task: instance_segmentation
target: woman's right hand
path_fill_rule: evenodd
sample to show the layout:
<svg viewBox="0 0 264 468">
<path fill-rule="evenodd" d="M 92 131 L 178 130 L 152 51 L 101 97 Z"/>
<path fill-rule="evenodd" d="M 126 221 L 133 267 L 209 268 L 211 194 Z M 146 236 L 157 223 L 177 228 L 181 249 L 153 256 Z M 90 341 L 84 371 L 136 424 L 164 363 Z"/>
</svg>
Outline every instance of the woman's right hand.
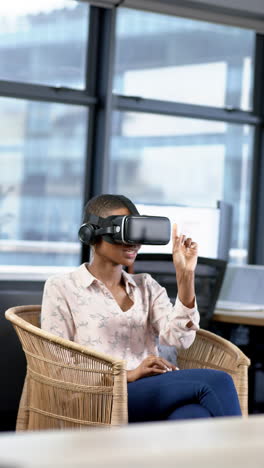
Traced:
<svg viewBox="0 0 264 468">
<path fill-rule="evenodd" d="M 178 368 L 169 362 L 165 359 L 154 355 L 150 355 L 142 361 L 138 367 L 133 370 L 127 371 L 127 383 L 132 382 L 141 378 L 156 375 L 165 373 L 169 371 L 178 370 Z"/>
</svg>

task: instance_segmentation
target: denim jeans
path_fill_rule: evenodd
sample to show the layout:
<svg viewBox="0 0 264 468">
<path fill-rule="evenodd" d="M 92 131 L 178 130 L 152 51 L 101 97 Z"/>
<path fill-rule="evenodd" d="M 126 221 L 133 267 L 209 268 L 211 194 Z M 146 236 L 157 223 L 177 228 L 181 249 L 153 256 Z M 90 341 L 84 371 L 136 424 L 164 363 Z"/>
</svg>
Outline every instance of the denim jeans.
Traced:
<svg viewBox="0 0 264 468">
<path fill-rule="evenodd" d="M 236 390 L 231 376 L 225 372 L 208 369 L 188 369 L 186 370 L 172 371 L 167 373 L 140 379 L 134 382 L 128 383 L 128 412 L 129 422 L 141 422 L 212 417 L 231 416 L 237 416 L 242 415 Z"/>
</svg>

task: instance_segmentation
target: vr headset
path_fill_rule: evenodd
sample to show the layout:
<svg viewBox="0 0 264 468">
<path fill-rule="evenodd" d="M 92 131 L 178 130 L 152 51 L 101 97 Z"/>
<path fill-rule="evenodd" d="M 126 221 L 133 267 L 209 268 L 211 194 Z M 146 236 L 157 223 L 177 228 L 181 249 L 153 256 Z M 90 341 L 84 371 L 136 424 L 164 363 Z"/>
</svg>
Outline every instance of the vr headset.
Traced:
<svg viewBox="0 0 264 468">
<path fill-rule="evenodd" d="M 169 219 L 165 217 L 153 216 L 127 215 L 128 216 L 110 216 L 106 218 L 102 218 L 94 215 L 90 215 L 87 222 L 82 225 L 79 230 L 79 239 L 85 244 L 89 245 L 95 243 L 100 235 L 106 241 L 113 244 L 117 243 L 130 244 L 165 245 L 170 241 L 170 223 Z"/>
<path fill-rule="evenodd" d="M 119 199 L 125 207 L 127 207 L 131 215 L 115 215 L 104 218 L 91 214 L 86 218 L 86 222 L 79 228 L 79 237 L 82 243 L 89 245 L 94 244 L 100 236 L 109 243 L 126 244 L 165 245 L 169 243 L 171 230 L 169 218 L 156 216 L 141 216 L 133 203 L 127 198 L 121 195 L 115 195 L 115 198 Z"/>
</svg>

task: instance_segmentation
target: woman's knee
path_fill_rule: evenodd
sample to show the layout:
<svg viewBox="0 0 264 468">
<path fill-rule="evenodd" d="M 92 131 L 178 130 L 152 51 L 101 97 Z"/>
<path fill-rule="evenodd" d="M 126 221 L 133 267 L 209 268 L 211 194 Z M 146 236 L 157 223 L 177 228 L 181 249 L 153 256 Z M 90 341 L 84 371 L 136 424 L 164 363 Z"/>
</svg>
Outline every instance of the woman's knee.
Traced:
<svg viewBox="0 0 264 468">
<path fill-rule="evenodd" d="M 241 415 L 241 412 L 238 397 L 232 377 L 227 373 L 223 371 L 211 370 L 204 379 L 201 379 L 200 384 L 199 400 L 202 405 L 208 408 L 212 416 L 228 416 Z"/>
<path fill-rule="evenodd" d="M 217 370 L 213 370 L 212 379 L 210 383 L 212 385 L 217 388 L 220 388 L 227 391 L 234 390 L 235 390 L 235 387 L 233 379 L 231 375 L 224 371 Z"/>
<path fill-rule="evenodd" d="M 175 410 L 171 412 L 167 418 L 169 420 L 191 419 L 209 418 L 212 417 L 209 411 L 204 407 L 199 404 L 195 403 L 188 403 L 190 404 L 182 405 L 182 406 L 175 409 Z"/>
<path fill-rule="evenodd" d="M 219 370 L 209 369 L 191 369 L 190 372 L 191 372 L 190 377 L 191 375 L 194 380 L 200 381 L 202 383 L 206 383 L 210 385 L 212 384 L 219 385 L 226 385 L 228 386 L 233 385 L 233 380 L 232 378 L 227 372 Z"/>
</svg>

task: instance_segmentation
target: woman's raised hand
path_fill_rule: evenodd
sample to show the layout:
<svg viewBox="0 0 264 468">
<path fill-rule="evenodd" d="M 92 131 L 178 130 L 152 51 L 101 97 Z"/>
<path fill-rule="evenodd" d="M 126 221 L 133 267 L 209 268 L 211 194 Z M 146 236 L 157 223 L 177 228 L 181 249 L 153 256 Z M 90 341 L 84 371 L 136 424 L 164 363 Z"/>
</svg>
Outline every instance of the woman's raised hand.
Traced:
<svg viewBox="0 0 264 468">
<path fill-rule="evenodd" d="M 178 225 L 174 223 L 172 233 L 172 239 L 173 249 L 172 247 L 173 262 L 177 273 L 181 274 L 187 272 L 194 272 L 197 264 L 198 252 L 198 247 L 196 242 L 193 242 L 191 238 L 186 238 L 186 236 L 178 233 Z"/>
<path fill-rule="evenodd" d="M 193 242 L 191 238 L 186 238 L 186 236 L 178 233 L 178 228 L 176 224 L 173 225 L 172 237 L 173 249 L 172 248 L 173 262 L 175 267 L 178 290 L 178 296 L 182 303 L 184 305 L 189 308 L 193 308 L 195 304 L 194 272 L 197 264 L 198 254 L 198 247 L 196 242 Z M 192 325 L 191 320 L 187 325 L 189 329 Z"/>
<path fill-rule="evenodd" d="M 178 368 L 169 362 L 165 359 L 154 355 L 150 355 L 142 361 L 140 365 L 135 369 L 127 372 L 127 381 L 132 382 L 141 378 L 165 373 L 169 371 L 177 370 Z"/>
</svg>

